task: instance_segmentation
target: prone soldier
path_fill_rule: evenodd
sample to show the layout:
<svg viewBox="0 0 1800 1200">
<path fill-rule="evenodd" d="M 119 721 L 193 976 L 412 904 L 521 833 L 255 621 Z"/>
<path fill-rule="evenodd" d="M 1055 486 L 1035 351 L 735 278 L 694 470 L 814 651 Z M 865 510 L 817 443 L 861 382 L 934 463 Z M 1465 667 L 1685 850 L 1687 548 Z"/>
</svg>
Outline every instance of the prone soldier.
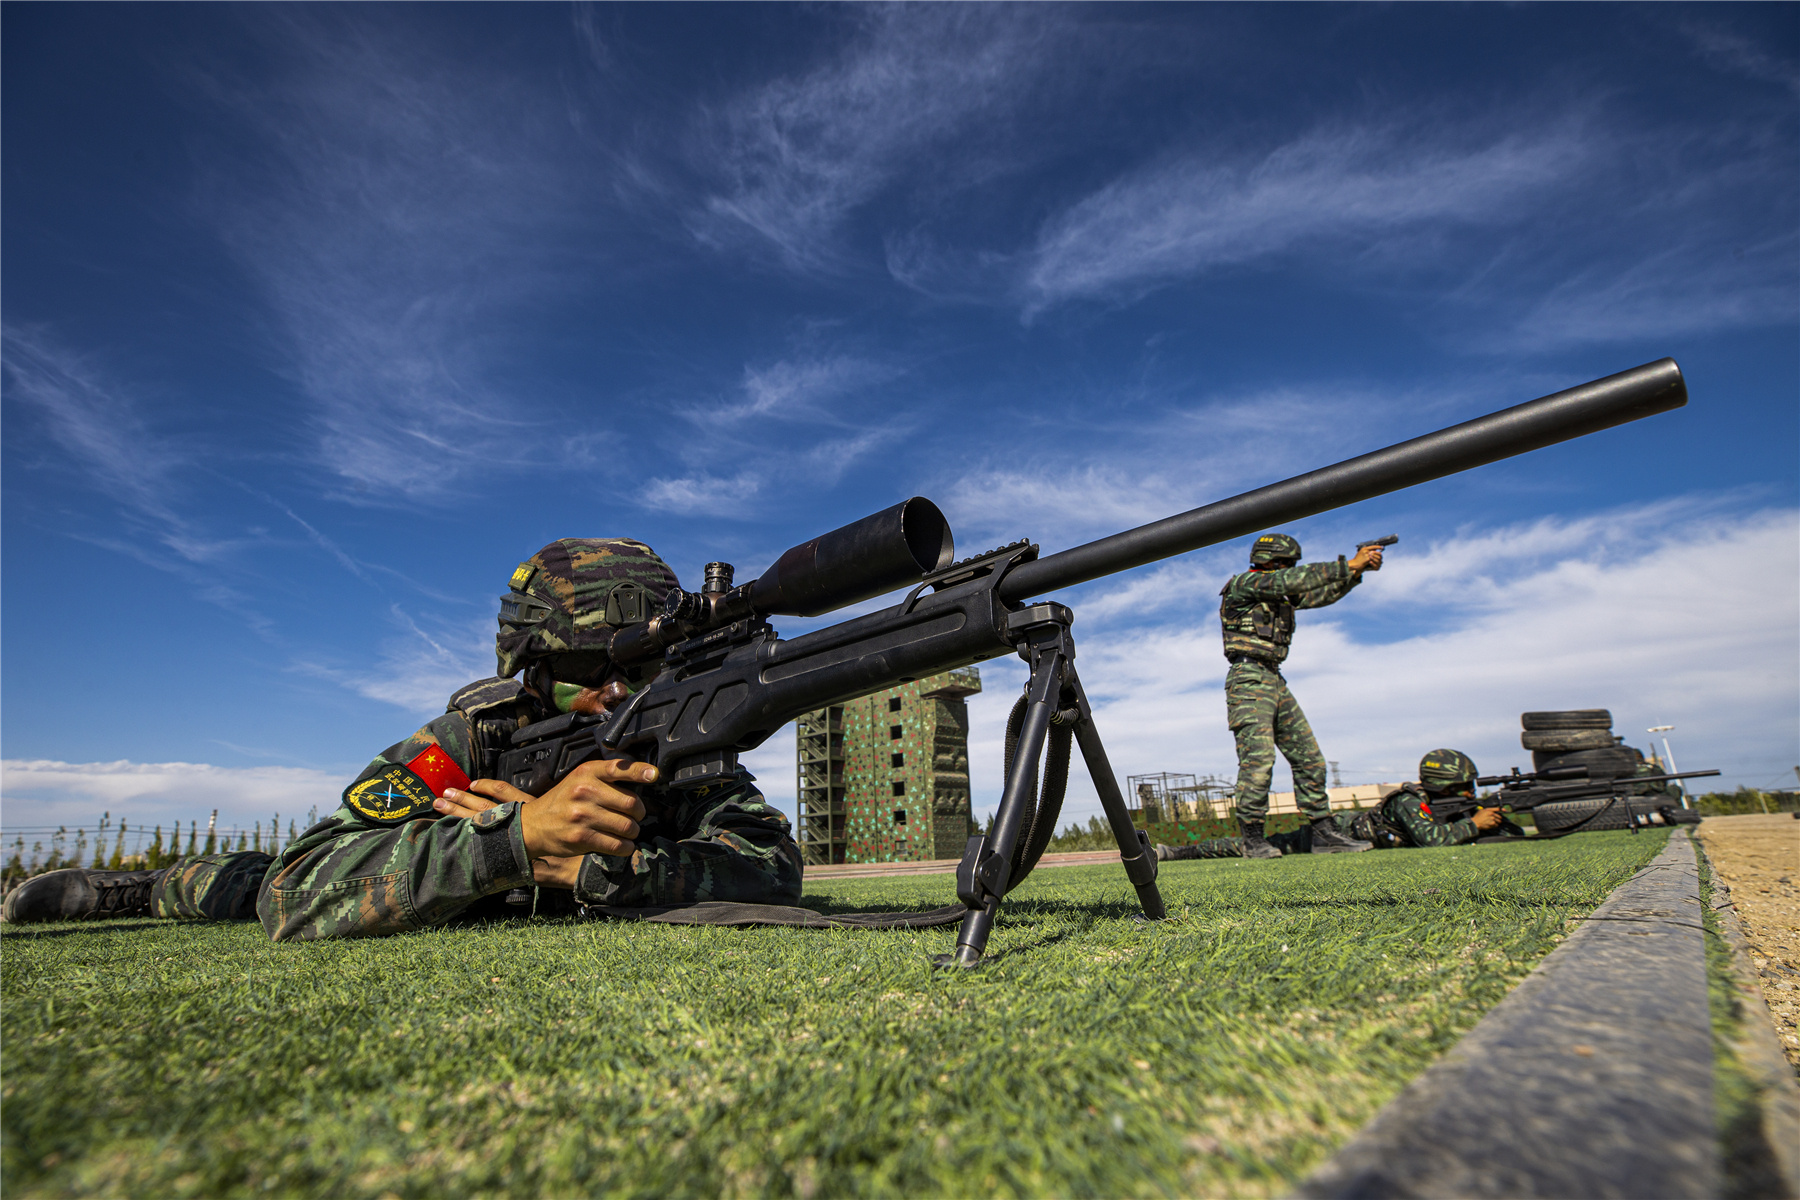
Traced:
<svg viewBox="0 0 1800 1200">
<path fill-rule="evenodd" d="M 657 787 L 657 770 L 650 764 L 598 761 L 583 764 L 539 798 L 497 780 L 497 760 L 515 730 L 565 711 L 601 712 L 649 680 L 656 670 L 619 670 L 607 652 L 615 631 L 644 619 L 678 581 L 666 563 L 641 541 L 609 539 L 559 539 L 519 566 L 500 608 L 496 676 L 467 685 L 450 697 L 446 713 L 378 755 L 346 789 L 339 808 L 274 857 L 249 850 L 189 859 L 159 871 L 61 870 L 31 879 L 7 896 L 3 914 L 9 923 L 115 916 L 259 920 L 274 941 L 380 935 L 439 925 L 457 918 L 504 913 L 506 893 L 533 885 L 568 891 L 577 903 L 637 907 L 708 899 L 788 904 L 799 898 L 803 866 L 786 817 L 763 800 L 747 771 L 724 783 L 681 792 Z"/>
<path fill-rule="evenodd" d="M 1231 577 L 1221 591 L 1220 619 L 1228 670 L 1225 687 L 1229 725 L 1235 738 L 1239 767 L 1234 797 L 1244 857 L 1278 857 L 1281 851 L 1263 836 L 1276 749 L 1280 750 L 1292 769 L 1297 804 L 1309 822 L 1314 852 L 1359 852 L 1372 848 L 1368 842 L 1346 837 L 1332 820 L 1326 792 L 1326 764 L 1305 716 L 1279 670 L 1289 652 L 1295 625 L 1295 609 L 1329 606 L 1359 585 L 1363 572 L 1380 569 L 1383 549 L 1376 541 L 1359 546 L 1353 559 L 1300 565 L 1301 546 L 1292 536 L 1277 533 L 1261 535 L 1252 546 L 1249 571 Z"/>
<path fill-rule="evenodd" d="M 1339 835 L 1369 842 L 1374 848 L 1439 847 L 1470 843 L 1487 834 L 1524 837 L 1524 830 L 1505 818 L 1499 807 L 1479 807 L 1466 816 L 1449 821 L 1440 821 L 1431 809 L 1431 801 L 1474 797 L 1478 769 L 1470 757 L 1451 748 L 1428 751 L 1419 764 L 1419 781 L 1406 783 L 1371 810 L 1333 813 L 1331 819 Z M 1183 846 L 1159 845 L 1156 851 L 1159 861 L 1248 856 L 1245 837 L 1211 839 Z M 1287 834 L 1276 834 L 1266 840 L 1280 853 L 1313 853 L 1317 826 Z"/>
</svg>

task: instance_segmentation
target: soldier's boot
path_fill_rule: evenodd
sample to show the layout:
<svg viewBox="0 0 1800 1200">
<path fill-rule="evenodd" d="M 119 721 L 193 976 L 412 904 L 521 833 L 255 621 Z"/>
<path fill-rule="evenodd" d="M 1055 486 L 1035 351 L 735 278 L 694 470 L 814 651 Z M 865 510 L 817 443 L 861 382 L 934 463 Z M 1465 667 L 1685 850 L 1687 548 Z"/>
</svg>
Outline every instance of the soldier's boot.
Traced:
<svg viewBox="0 0 1800 1200">
<path fill-rule="evenodd" d="M 1327 817 L 1311 821 L 1311 849 L 1313 853 L 1363 852 L 1373 849 L 1373 843 L 1347 837 L 1338 828 L 1334 820 Z"/>
<path fill-rule="evenodd" d="M 1170 845 L 1162 843 L 1158 843 L 1154 848 L 1155 859 L 1159 862 L 1172 860 L 1174 847 Z"/>
<path fill-rule="evenodd" d="M 1260 821 L 1239 820 L 1239 827 L 1242 840 L 1242 855 L 1247 858 L 1256 858 L 1261 859 L 1281 857 L 1281 851 L 1268 841 L 1264 835 L 1264 823 Z"/>
<path fill-rule="evenodd" d="M 151 915 L 152 886 L 162 871 L 110 871 L 73 868 L 49 872 L 28 880 L 7 894 L 1 914 L 7 923 L 17 924 L 80 919 L 143 916 Z"/>
</svg>

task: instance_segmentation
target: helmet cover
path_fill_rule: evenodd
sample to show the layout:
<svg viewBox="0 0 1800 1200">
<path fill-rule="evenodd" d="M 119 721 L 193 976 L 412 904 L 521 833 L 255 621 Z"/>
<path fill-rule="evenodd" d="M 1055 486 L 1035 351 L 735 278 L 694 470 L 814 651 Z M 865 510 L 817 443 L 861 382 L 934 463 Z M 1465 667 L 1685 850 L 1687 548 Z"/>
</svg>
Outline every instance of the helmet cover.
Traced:
<svg viewBox="0 0 1800 1200">
<path fill-rule="evenodd" d="M 551 658 L 556 679 L 574 683 L 599 683 L 609 670 L 611 639 L 618 628 L 643 621 L 660 611 L 664 597 L 679 584 L 673 570 L 646 544 L 627 538 L 567 538 L 553 542 L 519 565 L 511 577 L 511 593 L 501 598 L 496 643 L 498 676 L 511 676 L 532 660 Z"/>
<path fill-rule="evenodd" d="M 1286 560 L 1298 562 L 1302 555 L 1300 543 L 1288 534 L 1263 534 L 1253 544 L 1250 554 L 1251 566 L 1265 566 L 1277 561 Z"/>
<path fill-rule="evenodd" d="M 1460 790 L 1472 784 L 1479 773 L 1474 761 L 1462 752 L 1451 749 L 1435 749 L 1425 754 L 1419 765 L 1419 781 L 1429 791 L 1446 792 Z"/>
</svg>

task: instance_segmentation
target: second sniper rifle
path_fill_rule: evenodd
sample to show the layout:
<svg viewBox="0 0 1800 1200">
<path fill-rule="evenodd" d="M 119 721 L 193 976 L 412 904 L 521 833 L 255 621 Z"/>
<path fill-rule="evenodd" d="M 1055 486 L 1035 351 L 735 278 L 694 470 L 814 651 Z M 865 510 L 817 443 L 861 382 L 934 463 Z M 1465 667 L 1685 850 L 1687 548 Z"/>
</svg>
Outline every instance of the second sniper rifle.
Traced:
<svg viewBox="0 0 1800 1200">
<path fill-rule="evenodd" d="M 1145 834 L 1134 827 L 1075 668 L 1071 609 L 1042 597 L 1047 593 L 1682 406 L 1688 395 L 1677 363 L 1667 358 L 1046 557 L 1028 539 L 955 563 L 951 531 L 936 505 L 919 496 L 791 549 L 755 581 L 735 585 L 729 564 L 709 564 L 701 592 L 671 591 L 661 614 L 618 630 L 610 646 L 614 663 L 661 664 L 654 678 L 606 714 L 568 713 L 518 730 L 500 761 L 501 777 L 539 796 L 584 760 L 628 758 L 654 763 L 673 789 L 699 788 L 733 778 L 739 758 L 802 714 L 990 658 L 1018 654 L 1030 667 L 1030 680 L 1008 727 L 1012 753 L 991 833 L 971 835 L 956 877 L 963 914 L 955 950 L 938 964 L 973 967 L 984 953 L 1002 897 L 1031 871 L 1055 829 L 1071 740 L 1079 746 L 1145 916 L 1159 919 L 1166 912 L 1155 882 L 1158 867 Z M 817 616 L 905 586 L 911 589 L 897 605 L 789 639 L 779 637 L 769 616 Z"/>
<path fill-rule="evenodd" d="M 1664 805 L 1653 804 L 1646 798 L 1633 798 L 1632 787 L 1693 778 L 1718 776 L 1719 769 L 1648 775 L 1623 775 L 1613 778 L 1590 778 L 1588 767 L 1571 766 L 1524 774 L 1514 767 L 1510 774 L 1480 777 L 1473 781 L 1476 787 L 1496 787 L 1500 790 L 1485 796 L 1436 796 L 1431 799 L 1432 815 L 1445 823 L 1473 813 L 1478 808 L 1500 808 L 1505 811 L 1526 812 L 1545 805 L 1584 800 L 1607 800 L 1607 804 L 1574 825 L 1564 827 L 1558 833 L 1577 832 L 1615 804 L 1625 804 L 1634 832 L 1640 820 Z"/>
</svg>

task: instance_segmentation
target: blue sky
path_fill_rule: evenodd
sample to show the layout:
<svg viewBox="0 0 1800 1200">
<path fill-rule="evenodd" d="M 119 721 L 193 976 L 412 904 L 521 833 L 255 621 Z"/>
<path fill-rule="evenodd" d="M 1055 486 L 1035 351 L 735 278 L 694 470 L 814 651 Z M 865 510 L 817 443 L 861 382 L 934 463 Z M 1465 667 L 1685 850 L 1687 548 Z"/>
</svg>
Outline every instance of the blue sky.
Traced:
<svg viewBox="0 0 1800 1200">
<path fill-rule="evenodd" d="M 1668 354 L 1682 362 L 1694 398 L 1687 409 L 1295 525 L 1314 558 L 1388 531 L 1403 537 L 1387 568 L 1339 607 L 1304 615 L 1289 678 L 1346 782 L 1407 779 L 1424 749 L 1460 745 L 1488 770 L 1523 762 L 1516 715 L 1526 708 L 1611 706 L 1621 733 L 1667 723 L 1680 766 L 1720 766 L 1727 785 L 1792 786 L 1800 715 L 1800 557 L 1796 500 L 1800 380 L 1800 12 L 1793 5 L 1016 7 L 4 5 L 4 62 L 4 825 L 288 814 L 327 808 L 360 764 L 437 711 L 459 683 L 490 673 L 494 602 L 515 563 L 555 536 L 629 534 L 655 544 L 690 585 L 713 558 L 756 573 L 790 544 L 916 493 L 939 501 L 967 552 L 1026 535 L 1055 550 Z M 1214 597 L 1243 541 L 1072 590 L 1085 677 L 1120 771 L 1230 772 Z M 998 733 L 1021 670 L 1001 663 L 973 707 L 977 808 L 998 798 Z M 793 743 L 786 732 L 751 758 L 772 799 L 791 809 Z M 1075 784 L 1070 815 L 1094 812 L 1091 788 Z"/>
</svg>

